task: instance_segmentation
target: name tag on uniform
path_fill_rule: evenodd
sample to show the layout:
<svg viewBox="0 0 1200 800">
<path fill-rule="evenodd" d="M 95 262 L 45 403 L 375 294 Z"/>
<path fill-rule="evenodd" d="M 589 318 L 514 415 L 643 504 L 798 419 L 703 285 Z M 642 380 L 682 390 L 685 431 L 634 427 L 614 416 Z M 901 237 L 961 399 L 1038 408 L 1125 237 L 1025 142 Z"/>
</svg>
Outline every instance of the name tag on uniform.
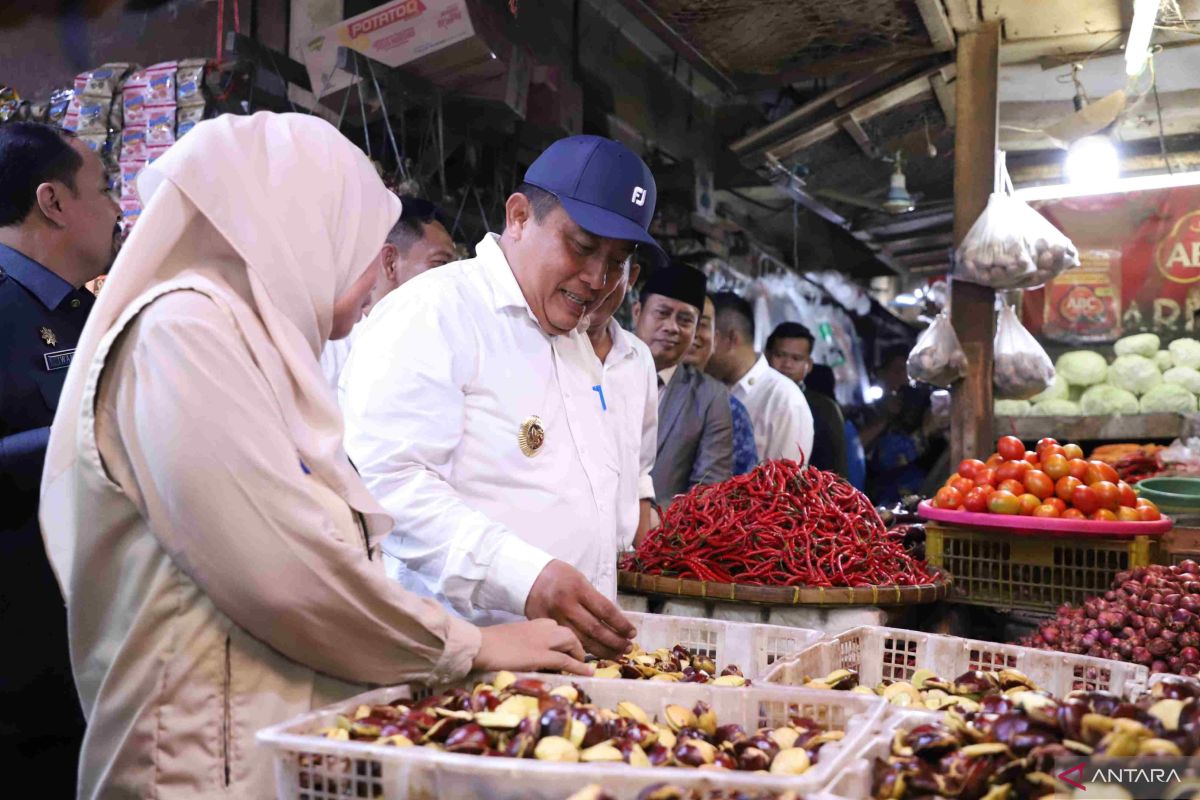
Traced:
<svg viewBox="0 0 1200 800">
<path fill-rule="evenodd" d="M 75 352 L 75 348 L 52 352 L 43 354 L 47 371 L 55 371 L 65 369 L 69 367 L 72 361 Z"/>
</svg>

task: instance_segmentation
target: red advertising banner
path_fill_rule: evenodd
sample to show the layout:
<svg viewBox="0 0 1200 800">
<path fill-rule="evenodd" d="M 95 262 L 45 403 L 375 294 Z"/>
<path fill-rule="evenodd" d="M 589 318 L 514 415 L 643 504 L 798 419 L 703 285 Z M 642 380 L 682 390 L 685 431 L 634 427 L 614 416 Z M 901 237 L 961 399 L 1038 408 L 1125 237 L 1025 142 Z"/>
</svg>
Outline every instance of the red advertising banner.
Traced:
<svg viewBox="0 0 1200 800">
<path fill-rule="evenodd" d="M 1027 292 L 1023 306 L 1026 326 L 1038 337 L 1068 344 L 1111 341 L 1123 335 L 1148 331 L 1158 333 L 1166 339 L 1196 333 L 1200 299 L 1200 186 L 1050 201 L 1032 204 L 1070 237 L 1081 253 L 1082 267 L 1062 274 L 1042 289 Z"/>
</svg>

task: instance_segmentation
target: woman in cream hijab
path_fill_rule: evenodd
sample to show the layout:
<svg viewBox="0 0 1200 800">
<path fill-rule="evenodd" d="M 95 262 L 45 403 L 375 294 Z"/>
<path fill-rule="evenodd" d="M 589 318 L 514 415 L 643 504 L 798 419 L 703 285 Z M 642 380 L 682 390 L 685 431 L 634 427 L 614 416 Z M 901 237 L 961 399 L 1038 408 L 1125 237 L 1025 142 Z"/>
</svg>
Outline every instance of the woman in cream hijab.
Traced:
<svg viewBox="0 0 1200 800">
<path fill-rule="evenodd" d="M 47 550 L 67 602 L 73 667 L 88 725 L 81 756 L 79 797 L 272 797 L 271 763 L 255 746 L 255 730 L 375 684 L 453 680 L 473 669 L 551 668 L 585 672 L 580 644 L 568 630 L 546 620 L 480 630 L 448 614 L 436 603 L 407 593 L 385 577 L 377 543 L 390 529 L 390 520 L 368 494 L 342 449 L 342 425 L 335 399 L 322 377 L 317 357 L 328 338 L 347 334 L 374 284 L 381 244 L 401 210 L 364 155 L 328 124 L 314 116 L 261 114 L 204 121 L 143 173 L 138 186 L 147 207 L 109 276 L 75 353 L 52 431 L 43 479 L 41 519 Z"/>
</svg>

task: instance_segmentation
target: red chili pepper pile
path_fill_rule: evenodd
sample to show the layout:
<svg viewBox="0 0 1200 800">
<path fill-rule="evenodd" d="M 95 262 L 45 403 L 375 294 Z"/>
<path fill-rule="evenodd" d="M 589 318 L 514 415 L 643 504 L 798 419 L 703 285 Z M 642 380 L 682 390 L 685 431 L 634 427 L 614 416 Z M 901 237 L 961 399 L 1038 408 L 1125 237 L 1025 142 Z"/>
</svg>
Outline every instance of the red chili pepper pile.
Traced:
<svg viewBox="0 0 1200 800">
<path fill-rule="evenodd" d="M 621 569 L 714 582 L 790 586 L 867 586 L 924 584 L 932 581 L 925 564 L 906 553 L 899 538 L 889 533 L 868 498 L 834 473 L 803 467 L 791 460 L 768 460 L 751 472 L 717 484 L 697 486 L 666 509 L 661 525 L 650 532 L 637 550 L 623 559 Z"/>
<path fill-rule="evenodd" d="M 1138 451 L 1121 457 L 1114 466 L 1120 478 L 1130 484 L 1135 484 L 1144 479 L 1155 476 L 1160 471 L 1160 465 L 1156 456 L 1142 451 Z"/>
</svg>

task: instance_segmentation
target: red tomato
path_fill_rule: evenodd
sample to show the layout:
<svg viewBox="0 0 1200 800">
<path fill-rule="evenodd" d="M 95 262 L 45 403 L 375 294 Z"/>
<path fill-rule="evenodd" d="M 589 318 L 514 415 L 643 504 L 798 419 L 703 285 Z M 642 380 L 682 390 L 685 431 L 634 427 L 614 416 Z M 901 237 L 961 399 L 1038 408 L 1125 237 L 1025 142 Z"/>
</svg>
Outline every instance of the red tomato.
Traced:
<svg viewBox="0 0 1200 800">
<path fill-rule="evenodd" d="M 1061 513 L 1061 518 L 1066 519 L 1082 520 L 1087 518 L 1080 510 L 1073 508 L 1069 508 Z"/>
<path fill-rule="evenodd" d="M 1018 496 L 1025 493 L 1025 486 L 1020 480 L 1014 479 L 1008 479 L 1000 482 L 997 490 L 1006 491 Z"/>
<path fill-rule="evenodd" d="M 1098 495 L 1092 488 L 1083 485 L 1079 485 L 1073 488 L 1070 500 L 1072 505 L 1086 515 L 1090 515 L 1100 509 L 1100 501 Z"/>
<path fill-rule="evenodd" d="M 1089 463 L 1081 459 L 1072 459 L 1068 461 L 1069 467 L 1069 474 L 1082 482 L 1086 482 L 1087 471 L 1089 467 Z"/>
<path fill-rule="evenodd" d="M 1046 499 L 1044 504 L 1051 505 L 1058 509 L 1060 515 L 1067 510 L 1067 506 L 1064 501 L 1056 496 L 1053 496 Z"/>
<path fill-rule="evenodd" d="M 1021 480 L 1026 472 L 1031 466 L 1028 462 L 1022 461 L 1007 461 L 1002 464 L 996 470 L 996 476 L 1001 481 L 1012 479 L 1013 480 Z"/>
<path fill-rule="evenodd" d="M 1067 459 L 1062 455 L 1058 454 L 1048 456 L 1044 459 L 1042 469 L 1051 479 L 1056 481 L 1070 474 L 1069 463 Z"/>
<path fill-rule="evenodd" d="M 975 479 L 976 485 L 984 485 L 993 486 L 999 481 L 996 473 L 996 469 L 991 467 L 985 467 L 984 469 L 977 471 Z"/>
<path fill-rule="evenodd" d="M 985 466 L 995 468 L 1005 461 L 1005 459 L 997 453 L 993 453 L 985 462 Z"/>
<path fill-rule="evenodd" d="M 1118 520 L 1122 522 L 1136 522 L 1141 520 L 1137 508 L 1124 505 L 1120 505 L 1117 510 L 1116 515 Z"/>
<path fill-rule="evenodd" d="M 1023 460 L 1036 467 L 1040 464 L 1040 457 L 1037 452 L 1027 451 L 1024 456 Z"/>
<path fill-rule="evenodd" d="M 1052 445 L 1039 452 L 1040 457 L 1043 461 L 1053 455 L 1064 455 L 1065 449 L 1060 445 Z"/>
<path fill-rule="evenodd" d="M 1157 508 L 1156 504 L 1152 501 L 1146 498 L 1138 497 L 1136 501 L 1136 507 L 1140 508 L 1143 507 L 1148 507 Z"/>
<path fill-rule="evenodd" d="M 1136 509 L 1140 521 L 1155 521 L 1161 519 L 1161 513 L 1153 504 L 1149 505 L 1140 506 Z"/>
<path fill-rule="evenodd" d="M 1119 481 L 1117 485 L 1119 490 L 1119 502 L 1121 506 L 1136 507 L 1138 498 L 1136 493 L 1132 487 L 1124 481 Z"/>
<path fill-rule="evenodd" d="M 1105 480 L 1101 480 L 1089 486 L 1097 495 L 1101 508 L 1114 511 L 1119 507 L 1120 491 L 1116 484 Z"/>
<path fill-rule="evenodd" d="M 970 491 L 965 497 L 963 504 L 966 511 L 978 513 L 982 513 L 987 511 L 987 499 L 990 492 L 986 491 L 984 487 L 980 487 Z"/>
<path fill-rule="evenodd" d="M 1055 489 L 1055 493 L 1057 497 L 1065 502 L 1070 502 L 1074 491 L 1078 487 L 1082 485 L 1081 481 L 1071 476 L 1066 476 L 1061 478 L 1056 482 Z"/>
<path fill-rule="evenodd" d="M 1090 515 L 1090 519 L 1096 521 L 1117 521 L 1117 515 L 1111 510 L 1102 508 Z"/>
<path fill-rule="evenodd" d="M 963 495 L 957 489 L 947 486 L 939 489 L 935 497 L 934 504 L 936 507 L 944 509 L 954 509 L 963 504 Z"/>
<path fill-rule="evenodd" d="M 1020 509 L 1020 501 L 1017 496 L 1007 491 L 999 490 L 988 496 L 988 508 L 991 513 L 1015 515 L 1019 513 Z"/>
<path fill-rule="evenodd" d="M 963 477 L 974 480 L 976 475 L 977 471 L 985 468 L 985 464 L 981 461 L 977 459 L 964 459 L 958 466 L 957 473 Z"/>
<path fill-rule="evenodd" d="M 1104 462 L 1098 461 L 1090 461 L 1084 481 L 1090 486 L 1101 481 L 1107 481 L 1115 484 L 1120 480 L 1118 475 L 1114 468 Z"/>
<path fill-rule="evenodd" d="M 1047 518 L 1058 518 L 1061 514 L 1060 509 L 1055 505 L 1048 503 L 1043 503 L 1033 510 L 1032 516 Z"/>
<path fill-rule="evenodd" d="M 1059 445 L 1056 439 L 1049 437 L 1044 437 L 1038 441 L 1035 447 L 1036 452 L 1040 455 L 1045 448 L 1052 446 Z"/>
<path fill-rule="evenodd" d="M 960 477 L 950 482 L 951 486 L 960 492 L 964 497 L 976 487 L 973 480 L 964 477 Z"/>
<path fill-rule="evenodd" d="M 1035 509 L 1041 506 L 1041 500 L 1032 494 L 1026 493 L 1019 495 L 1018 499 L 1020 503 L 1020 513 L 1027 516 L 1032 515 Z"/>
<path fill-rule="evenodd" d="M 1083 452 L 1081 447 L 1076 444 L 1068 444 L 1063 446 L 1063 454 L 1069 459 L 1083 458 Z"/>
<path fill-rule="evenodd" d="M 1026 449 L 1020 439 L 1014 436 L 1003 436 L 998 440 L 997 447 L 997 451 L 1002 458 L 1007 461 L 1023 460 Z"/>
<path fill-rule="evenodd" d="M 1054 494 L 1054 481 L 1043 471 L 1036 469 L 1032 469 L 1027 471 L 1023 477 L 1023 484 L 1028 492 L 1043 500 Z"/>
</svg>

